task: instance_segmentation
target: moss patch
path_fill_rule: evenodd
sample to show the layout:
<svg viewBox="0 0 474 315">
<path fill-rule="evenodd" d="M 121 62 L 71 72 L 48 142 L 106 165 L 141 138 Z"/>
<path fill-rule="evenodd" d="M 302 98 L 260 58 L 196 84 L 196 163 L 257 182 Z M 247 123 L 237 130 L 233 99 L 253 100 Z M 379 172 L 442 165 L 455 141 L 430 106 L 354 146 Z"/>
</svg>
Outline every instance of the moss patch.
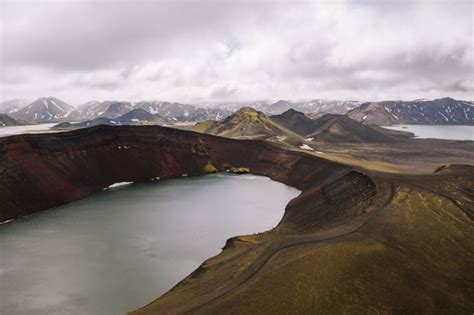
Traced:
<svg viewBox="0 0 474 315">
<path fill-rule="evenodd" d="M 230 172 L 238 174 L 243 174 L 251 172 L 249 168 L 241 167 L 231 167 L 229 170 Z"/>
<path fill-rule="evenodd" d="M 211 162 L 212 161 L 208 160 L 206 165 L 204 167 L 204 172 L 209 173 L 213 173 L 217 172 L 217 170 Z"/>
</svg>

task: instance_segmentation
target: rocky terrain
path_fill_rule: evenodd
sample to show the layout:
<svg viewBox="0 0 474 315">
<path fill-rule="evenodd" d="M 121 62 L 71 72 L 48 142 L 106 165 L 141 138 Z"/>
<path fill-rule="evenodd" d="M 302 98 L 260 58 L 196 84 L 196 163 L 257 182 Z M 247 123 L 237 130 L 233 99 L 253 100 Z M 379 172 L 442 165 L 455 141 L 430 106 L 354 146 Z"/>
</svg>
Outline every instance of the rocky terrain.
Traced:
<svg viewBox="0 0 474 315">
<path fill-rule="evenodd" d="M 0 139 L 0 221 L 12 219 L 89 196 L 116 182 L 145 182 L 157 177 L 167 178 L 185 175 L 195 176 L 218 171 L 247 172 L 265 176 L 300 189 L 302 193 L 287 205 L 284 217 L 277 227 L 264 233 L 230 238 L 220 254 L 207 260 L 194 272 L 161 297 L 135 312 L 139 314 L 230 313 L 248 314 L 265 313 L 364 313 L 369 309 L 379 313 L 435 313 L 456 314 L 469 313 L 473 310 L 474 280 L 471 271 L 474 266 L 474 224 L 474 166 L 456 165 L 440 167 L 436 171 L 419 175 L 391 174 L 348 165 L 260 140 L 238 140 L 155 126 L 98 126 L 62 133 L 12 136 Z"/>
<path fill-rule="evenodd" d="M 474 124 L 474 104 L 471 102 L 457 100 L 450 98 L 443 98 L 434 100 L 418 100 L 409 102 L 405 101 L 390 101 L 365 103 L 354 109 L 348 112 L 349 117 L 365 124 L 383 125 L 402 124 L 447 124 L 470 125 Z"/>
</svg>

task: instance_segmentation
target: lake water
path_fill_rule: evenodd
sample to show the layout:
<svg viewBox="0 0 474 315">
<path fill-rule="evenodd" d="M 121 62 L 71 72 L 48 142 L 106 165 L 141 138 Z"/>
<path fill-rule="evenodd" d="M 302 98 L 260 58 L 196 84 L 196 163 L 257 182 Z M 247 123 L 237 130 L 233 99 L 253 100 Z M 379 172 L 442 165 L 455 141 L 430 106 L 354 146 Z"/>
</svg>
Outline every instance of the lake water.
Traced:
<svg viewBox="0 0 474 315">
<path fill-rule="evenodd" d="M 59 132 L 57 131 L 51 130 L 50 128 L 58 124 L 56 123 L 47 123 L 43 124 L 34 125 L 20 126 L 16 126 L 0 127 L 0 137 L 4 137 L 6 136 L 18 134 L 33 133 L 56 132 Z"/>
<path fill-rule="evenodd" d="M 289 200 L 297 196 L 300 191 L 261 176 L 216 174 L 207 176 L 159 181 L 147 184 L 136 184 L 104 191 L 86 199 L 57 208 L 41 212 L 0 226 L 0 314 L 120 314 L 141 307 L 165 292 L 195 269 L 207 258 L 219 253 L 229 237 L 265 231 L 277 225 Z"/>
<path fill-rule="evenodd" d="M 395 125 L 393 126 L 384 126 L 384 128 L 395 130 L 406 131 L 413 132 L 417 138 L 431 138 L 453 140 L 469 140 L 474 141 L 474 126 L 445 125 Z"/>
</svg>

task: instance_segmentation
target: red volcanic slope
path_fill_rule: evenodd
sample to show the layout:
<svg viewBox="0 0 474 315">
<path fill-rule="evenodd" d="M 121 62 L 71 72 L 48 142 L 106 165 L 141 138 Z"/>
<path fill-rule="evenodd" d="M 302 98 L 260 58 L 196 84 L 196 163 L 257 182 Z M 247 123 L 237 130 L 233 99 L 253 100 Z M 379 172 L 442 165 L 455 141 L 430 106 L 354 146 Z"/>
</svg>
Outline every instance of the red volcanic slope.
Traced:
<svg viewBox="0 0 474 315">
<path fill-rule="evenodd" d="M 210 163 L 220 172 L 232 167 L 248 167 L 252 173 L 265 175 L 277 180 L 301 189 L 308 185 L 317 185 L 353 171 L 349 167 L 308 155 L 284 150 L 261 141 L 253 141 L 235 140 L 156 126 L 123 126 L 119 127 L 99 126 L 91 128 L 62 133 L 12 136 L 0 139 L 0 221 L 17 218 L 38 211 L 68 203 L 88 196 L 118 182 L 146 182 L 156 177 L 167 178 L 177 177 L 186 174 L 192 176 L 204 174 L 213 168 L 206 167 Z"/>
</svg>

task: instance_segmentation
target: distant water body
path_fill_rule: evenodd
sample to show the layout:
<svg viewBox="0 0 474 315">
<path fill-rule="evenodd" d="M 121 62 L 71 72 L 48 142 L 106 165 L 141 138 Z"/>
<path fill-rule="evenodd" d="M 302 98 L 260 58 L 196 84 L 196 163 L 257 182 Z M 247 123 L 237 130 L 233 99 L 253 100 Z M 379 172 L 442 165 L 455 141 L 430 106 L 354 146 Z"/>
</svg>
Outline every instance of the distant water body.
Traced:
<svg viewBox="0 0 474 315">
<path fill-rule="evenodd" d="M 298 190 L 261 176 L 216 174 L 201 177 L 166 180 L 147 184 L 136 184 L 104 191 L 88 198 L 71 204 L 37 213 L 26 218 L 0 225 L 0 314 L 122 314 L 143 306 L 165 292 L 199 266 L 205 259 L 218 254 L 229 237 L 265 231 L 277 225 L 282 217 L 286 203 L 299 194 Z"/>
<path fill-rule="evenodd" d="M 31 125 L 21 126 L 16 126 L 0 127 L 0 137 L 3 137 L 13 135 L 31 133 L 39 133 L 52 132 L 54 131 L 50 129 L 58 123 L 48 123 L 44 124 Z"/>
<path fill-rule="evenodd" d="M 430 138 L 452 140 L 469 140 L 474 141 L 474 126 L 444 125 L 396 125 L 392 126 L 384 126 L 384 128 L 390 129 L 394 130 L 407 131 L 414 133 L 416 138 Z"/>
</svg>

